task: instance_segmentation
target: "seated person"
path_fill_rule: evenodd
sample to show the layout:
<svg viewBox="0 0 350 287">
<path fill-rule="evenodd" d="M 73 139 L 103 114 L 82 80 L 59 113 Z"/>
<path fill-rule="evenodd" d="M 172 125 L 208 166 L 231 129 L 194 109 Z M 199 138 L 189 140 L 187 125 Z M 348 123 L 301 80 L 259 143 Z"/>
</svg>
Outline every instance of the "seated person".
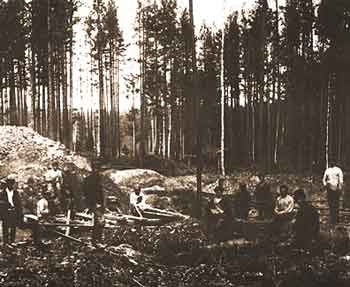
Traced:
<svg viewBox="0 0 350 287">
<path fill-rule="evenodd" d="M 40 194 L 40 198 L 38 202 L 37 203 L 36 213 L 37 213 L 38 220 L 42 220 L 47 219 L 47 218 L 49 214 L 49 204 L 48 200 L 49 194 L 45 192 L 45 193 Z"/>
<path fill-rule="evenodd" d="M 275 215 L 273 225 L 275 234 L 279 234 L 288 227 L 288 225 L 290 222 L 293 216 L 294 205 L 294 201 L 293 197 L 288 194 L 288 187 L 285 185 L 281 185 L 280 188 L 280 196 L 277 197 L 274 212 Z"/>
<path fill-rule="evenodd" d="M 222 206 L 223 199 L 222 194 L 223 196 L 223 186 L 221 178 L 220 180 L 219 178 L 218 185 L 214 190 L 215 192 L 215 196 L 209 203 L 209 212 L 214 215 L 222 215 L 224 214 L 224 210 Z"/>
<path fill-rule="evenodd" d="M 288 188 L 285 184 L 280 187 L 280 196 L 277 197 L 274 211 L 276 216 L 279 217 L 287 217 L 291 215 L 293 211 L 294 207 L 294 201 L 293 197 L 288 194 Z"/>
<path fill-rule="evenodd" d="M 248 217 L 249 210 L 250 204 L 251 199 L 250 194 L 247 188 L 247 185 L 243 183 L 241 183 L 239 187 L 240 188 L 238 193 L 237 194 L 236 203 L 237 217 L 243 219 L 247 219 Z"/>
<path fill-rule="evenodd" d="M 152 207 L 152 206 L 146 203 L 146 197 L 142 191 L 141 192 L 141 188 L 136 188 L 130 195 L 130 203 L 131 213 L 142 218 L 146 215 L 150 217 L 177 217 L 188 218 L 188 216 L 186 216 L 180 213 L 170 211 Z"/>
<path fill-rule="evenodd" d="M 224 190 L 223 186 L 224 180 L 221 178 L 219 178 L 217 187 L 213 190 L 215 191 L 215 196 L 211 199 L 209 201 L 205 211 L 205 221 L 207 233 L 212 236 L 217 236 L 218 231 L 220 231 L 225 224 L 228 218 L 232 219 L 230 209 L 227 201 L 223 197 L 223 192 Z"/>
<path fill-rule="evenodd" d="M 295 218 L 294 229 L 295 235 L 296 245 L 301 248 L 309 248 L 313 240 L 317 239 L 319 234 L 320 226 L 319 214 L 316 208 L 308 202 L 306 201 L 306 197 L 305 193 L 303 189 L 297 189 L 294 194 L 295 199 L 299 207 Z"/>
<path fill-rule="evenodd" d="M 136 188 L 130 195 L 130 206 L 131 214 L 141 217 L 143 217 L 142 212 L 141 212 L 143 208 L 142 209 L 144 202 L 144 194 L 142 193 L 140 188 Z"/>
<path fill-rule="evenodd" d="M 40 235 L 41 231 L 39 224 L 39 220 L 40 221 L 47 219 L 49 215 L 49 205 L 48 200 L 49 194 L 46 192 L 42 192 L 40 193 L 39 194 L 39 199 L 36 205 L 36 215 L 32 214 L 28 214 L 24 215 L 24 221 L 27 227 L 29 227 L 32 231 L 32 237 L 35 245 L 40 245 L 41 243 Z"/>
<path fill-rule="evenodd" d="M 259 174 L 259 181 L 256 187 L 255 192 L 256 208 L 257 206 L 258 214 L 259 218 L 263 219 L 267 219 L 271 218 L 273 214 L 274 202 L 273 194 L 272 194 L 270 185 L 266 180 L 265 175 L 261 174 L 260 176 Z"/>
</svg>

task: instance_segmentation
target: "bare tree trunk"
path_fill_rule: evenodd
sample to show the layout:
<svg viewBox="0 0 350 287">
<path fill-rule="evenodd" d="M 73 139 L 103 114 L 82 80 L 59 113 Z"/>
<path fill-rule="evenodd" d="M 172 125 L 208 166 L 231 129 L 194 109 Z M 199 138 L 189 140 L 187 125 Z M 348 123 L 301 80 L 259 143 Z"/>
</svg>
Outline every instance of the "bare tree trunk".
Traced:
<svg viewBox="0 0 350 287">
<path fill-rule="evenodd" d="M 48 95 L 47 99 L 48 109 L 47 133 L 51 139 L 55 139 L 54 120 L 54 112 L 55 114 L 54 106 L 54 102 L 53 83 L 52 75 L 53 71 L 52 57 L 51 26 L 51 2 L 52 1 L 48 0 L 47 4 L 48 16 L 47 14 L 48 36 L 49 34 L 48 41 L 48 68 L 47 66 L 48 72 Z"/>
<path fill-rule="evenodd" d="M 223 21 L 222 33 L 221 42 L 221 72 L 220 76 L 221 86 L 221 130 L 220 151 L 220 165 L 221 175 L 225 176 L 225 98 L 224 67 L 224 51 L 225 29 L 225 21 Z M 224 0 L 224 4 L 223 8 L 226 8 L 225 7 L 225 2 Z M 223 10 L 223 15 L 224 13 L 224 9 Z"/>
<path fill-rule="evenodd" d="M 197 74 L 196 51 L 195 30 L 194 26 L 193 5 L 193 0 L 189 0 L 190 21 L 192 29 L 192 57 L 193 79 L 193 90 L 196 97 L 195 106 L 196 107 L 195 112 L 196 121 L 195 122 L 197 125 L 196 132 L 194 133 L 196 140 L 196 161 L 197 169 L 196 173 L 197 189 L 197 198 L 198 202 L 197 209 L 197 215 L 201 216 L 201 202 L 202 180 L 202 157 L 201 134 L 201 123 L 200 100 L 200 96 L 197 90 Z"/>
<path fill-rule="evenodd" d="M 326 168 L 330 167 L 329 166 L 329 130 L 330 115 L 331 113 L 330 96 L 328 92 L 327 94 L 327 105 L 326 122 L 326 129 L 325 136 L 326 134 L 325 143 L 325 154 Z"/>
<path fill-rule="evenodd" d="M 143 15 L 143 8 L 141 2 L 140 3 L 141 7 L 140 11 L 139 22 L 139 38 L 140 60 L 140 113 L 140 141 L 139 162 L 140 167 L 143 168 L 144 164 L 145 142 L 145 130 L 144 132 L 145 127 L 144 125 L 145 115 L 144 82 L 145 67 L 144 64 L 145 57 L 144 52 L 144 38 Z"/>
<path fill-rule="evenodd" d="M 68 77 L 67 64 L 67 54 L 66 49 L 64 49 L 63 54 L 63 72 L 62 70 L 63 76 L 63 120 L 62 131 L 63 141 L 66 147 L 70 148 L 70 138 L 69 133 L 70 129 L 69 124 L 69 119 L 68 98 L 68 86 L 67 81 Z"/>
<path fill-rule="evenodd" d="M 10 125 L 16 125 L 18 124 L 17 120 L 16 109 L 17 111 L 16 96 L 15 81 L 14 62 L 11 56 L 10 67 L 10 76 L 9 80 L 10 90 L 10 99 L 9 103 L 10 109 Z"/>
</svg>

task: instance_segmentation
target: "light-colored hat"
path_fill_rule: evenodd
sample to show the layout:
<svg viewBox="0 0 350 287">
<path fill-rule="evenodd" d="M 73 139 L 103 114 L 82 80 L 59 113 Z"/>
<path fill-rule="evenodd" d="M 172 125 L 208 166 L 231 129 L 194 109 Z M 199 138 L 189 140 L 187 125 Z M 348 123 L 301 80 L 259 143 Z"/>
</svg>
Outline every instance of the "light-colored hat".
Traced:
<svg viewBox="0 0 350 287">
<path fill-rule="evenodd" d="M 15 174 L 11 174 L 7 176 L 7 180 L 16 180 L 16 175 Z"/>
<path fill-rule="evenodd" d="M 13 174 L 9 174 L 11 175 L 8 175 L 6 181 L 8 182 L 6 183 L 14 184 L 16 181 L 16 176 Z"/>
</svg>

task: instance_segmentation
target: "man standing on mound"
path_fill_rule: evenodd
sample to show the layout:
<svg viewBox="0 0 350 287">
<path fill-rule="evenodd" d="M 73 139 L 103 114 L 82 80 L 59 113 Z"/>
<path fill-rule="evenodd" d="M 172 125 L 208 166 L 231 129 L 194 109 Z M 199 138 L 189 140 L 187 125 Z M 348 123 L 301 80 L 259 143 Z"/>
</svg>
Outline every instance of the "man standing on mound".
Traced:
<svg viewBox="0 0 350 287">
<path fill-rule="evenodd" d="M 335 165 L 335 161 L 331 161 L 329 167 L 325 171 L 323 178 L 323 184 L 326 188 L 328 205 L 329 205 L 329 220 L 331 225 L 337 224 L 339 220 L 339 206 L 340 200 L 343 184 L 343 173 L 341 169 Z"/>
</svg>

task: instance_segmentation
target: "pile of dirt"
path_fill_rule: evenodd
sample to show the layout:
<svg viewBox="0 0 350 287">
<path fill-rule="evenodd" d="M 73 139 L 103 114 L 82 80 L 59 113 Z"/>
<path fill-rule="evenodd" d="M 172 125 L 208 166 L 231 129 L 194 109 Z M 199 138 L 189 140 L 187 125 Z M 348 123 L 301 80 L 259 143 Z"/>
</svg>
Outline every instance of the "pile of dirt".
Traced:
<svg viewBox="0 0 350 287">
<path fill-rule="evenodd" d="M 134 189 L 138 187 L 142 188 L 149 187 L 156 185 L 164 185 L 165 177 L 155 171 L 146 169 L 138 169 L 120 170 L 116 170 L 110 169 L 112 170 L 107 170 L 103 172 L 103 175 L 111 179 L 115 185 L 122 189 Z"/>
<path fill-rule="evenodd" d="M 45 173 L 53 162 L 57 162 L 60 169 L 68 168 L 76 171 L 81 174 L 86 174 L 91 168 L 88 160 L 72 152 L 63 145 L 40 135 L 31 129 L 26 127 L 4 126 L 0 126 L 0 176 L 3 177 L 10 174 L 14 174 L 20 186 L 31 178 L 35 181 L 43 181 Z"/>
</svg>

